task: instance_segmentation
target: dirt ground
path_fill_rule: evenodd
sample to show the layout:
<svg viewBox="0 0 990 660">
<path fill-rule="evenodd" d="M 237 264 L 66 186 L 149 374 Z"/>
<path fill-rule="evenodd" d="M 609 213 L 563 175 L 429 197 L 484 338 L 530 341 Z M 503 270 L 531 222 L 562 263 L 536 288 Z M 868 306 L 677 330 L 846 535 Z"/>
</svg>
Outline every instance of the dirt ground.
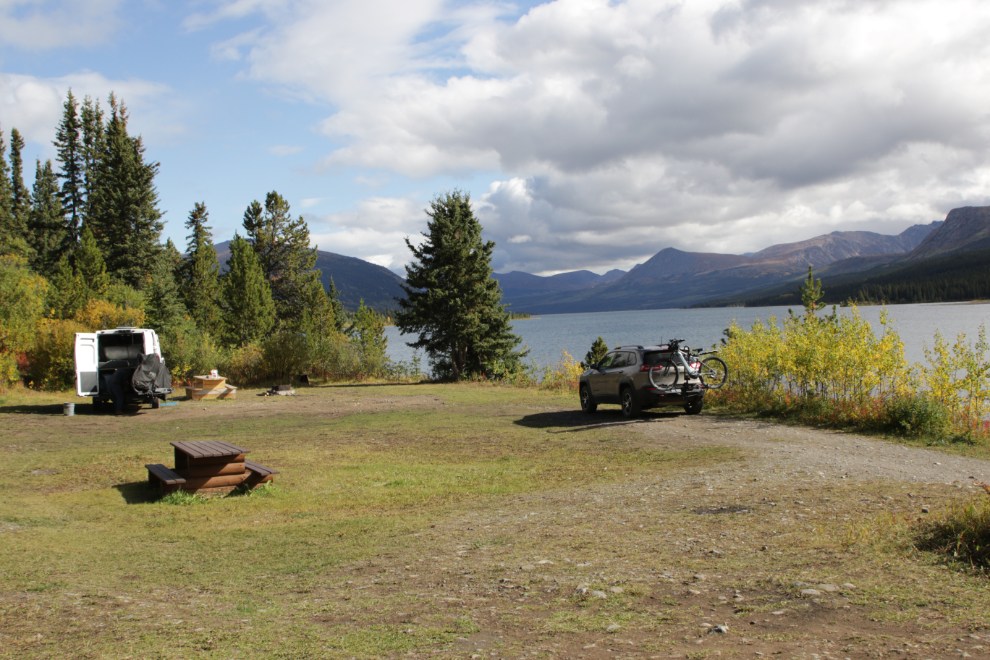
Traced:
<svg viewBox="0 0 990 660">
<path fill-rule="evenodd" d="M 368 558 L 343 564 L 296 592 L 290 582 L 278 586 L 310 614 L 312 626 L 359 631 L 398 631 L 422 642 L 401 645 L 382 656 L 420 658 L 768 658 L 990 658 L 990 592 L 985 578 L 913 549 L 905 539 L 912 525 L 960 498 L 978 495 L 975 480 L 990 481 L 990 462 L 856 435 L 717 416 L 651 412 L 632 422 L 606 407 L 590 417 L 557 403 L 520 408 L 519 417 L 554 437 L 602 427 L 633 448 L 687 450 L 701 446 L 733 448 L 735 458 L 671 472 L 625 475 L 589 486 L 555 488 L 463 505 Z M 329 419 L 410 409 L 433 411 L 439 416 L 458 407 L 436 394 L 388 397 L 375 390 L 350 390 L 329 398 L 301 397 L 273 404 L 250 396 L 228 407 L 184 404 L 169 412 L 168 420 L 223 424 L 225 415 L 269 420 L 316 414 Z M 61 433 L 91 433 L 110 427 L 137 429 L 162 419 L 144 411 L 122 419 L 93 417 Z M 5 434 L 14 443 L 53 426 L 51 419 L 25 413 Z M 427 632 L 438 620 L 463 622 L 452 644 L 432 643 Z M 204 615 L 181 594 L 161 594 L 172 601 L 172 616 L 191 622 Z M 250 635 L 251 619 L 266 617 L 263 608 L 240 622 L 228 621 L 228 634 Z M 27 606 L 46 595 L 7 593 L 1 606 Z M 70 610 L 74 593 L 53 597 Z M 344 657 L 328 648 L 327 655 L 306 657 Z"/>
</svg>

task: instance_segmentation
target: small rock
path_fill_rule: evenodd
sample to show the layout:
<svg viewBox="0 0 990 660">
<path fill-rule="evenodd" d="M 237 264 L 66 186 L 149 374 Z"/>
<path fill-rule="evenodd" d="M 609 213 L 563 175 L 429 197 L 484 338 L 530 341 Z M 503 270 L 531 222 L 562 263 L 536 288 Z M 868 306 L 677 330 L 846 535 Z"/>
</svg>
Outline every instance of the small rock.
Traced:
<svg viewBox="0 0 990 660">
<path fill-rule="evenodd" d="M 728 627 L 724 625 L 715 626 L 709 630 L 709 634 L 713 633 L 722 634 L 727 634 L 729 631 Z"/>
<path fill-rule="evenodd" d="M 614 586 L 609 588 L 609 592 L 613 593 L 614 594 L 622 594 L 624 593 L 624 589 L 618 586 Z"/>
<path fill-rule="evenodd" d="M 842 588 L 848 590 L 855 590 L 856 586 L 852 583 L 846 582 L 841 585 Z"/>
<path fill-rule="evenodd" d="M 702 622 L 704 623 L 701 623 L 701 627 L 706 628 L 712 628 L 713 626 L 714 625 L 706 622 Z"/>
<path fill-rule="evenodd" d="M 532 564 L 521 565 L 520 569 L 524 571 L 531 571 L 535 570 L 536 566 Z"/>
<path fill-rule="evenodd" d="M 613 623 L 606 627 L 606 632 L 613 633 L 621 629 L 621 626 L 617 624 Z"/>
<path fill-rule="evenodd" d="M 577 584 L 576 591 L 582 591 L 587 592 L 588 589 L 590 585 L 587 583 L 583 582 L 578 585 Z"/>
<path fill-rule="evenodd" d="M 926 514 L 930 513 L 930 507 L 926 506 L 923 506 L 922 509 L 922 513 Z"/>
<path fill-rule="evenodd" d="M 536 563 L 539 565 L 545 565 L 550 564 L 548 565 L 553 565 L 554 563 L 553 561 L 544 559 Z"/>
<path fill-rule="evenodd" d="M 805 597 L 816 597 L 821 595 L 821 592 L 815 589 L 803 589 L 800 594 Z"/>
<path fill-rule="evenodd" d="M 815 587 L 819 590 L 831 593 L 838 591 L 838 587 L 834 585 L 830 584 L 820 584 Z"/>
<path fill-rule="evenodd" d="M 785 613 L 785 611 L 779 610 L 777 611 L 775 611 L 771 612 L 771 615 L 778 616 L 784 615 Z"/>
<path fill-rule="evenodd" d="M 738 594 L 736 594 L 733 599 L 734 601 L 739 602 L 745 600 L 744 597 Z"/>
<path fill-rule="evenodd" d="M 688 589 L 688 593 L 692 595 L 701 595 L 701 592 L 697 590 L 692 589 Z"/>
<path fill-rule="evenodd" d="M 694 580 L 699 581 L 703 581 L 706 579 L 705 575 L 701 574 L 695 574 L 693 577 Z"/>
<path fill-rule="evenodd" d="M 792 588 L 799 588 L 809 586 L 809 584 L 805 582 L 800 581 L 796 581 L 791 584 Z"/>
<path fill-rule="evenodd" d="M 598 590 L 594 590 L 590 592 L 591 596 L 596 598 L 605 599 L 609 596 L 603 591 Z"/>
</svg>

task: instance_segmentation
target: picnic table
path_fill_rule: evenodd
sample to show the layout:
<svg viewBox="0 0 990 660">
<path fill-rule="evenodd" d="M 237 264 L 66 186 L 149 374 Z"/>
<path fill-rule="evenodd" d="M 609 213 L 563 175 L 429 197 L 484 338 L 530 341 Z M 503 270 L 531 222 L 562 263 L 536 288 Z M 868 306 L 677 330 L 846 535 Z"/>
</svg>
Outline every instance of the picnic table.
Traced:
<svg viewBox="0 0 990 660">
<path fill-rule="evenodd" d="M 171 469 L 162 464 L 148 464 L 149 483 L 159 485 L 162 494 L 179 490 L 195 493 L 227 493 L 242 485 L 253 488 L 263 483 L 272 481 L 278 471 L 246 459 L 248 450 L 223 441 L 177 441 L 170 443 L 174 449 L 175 468 Z"/>
<path fill-rule="evenodd" d="M 185 388 L 187 396 L 193 400 L 216 399 L 235 399 L 237 388 L 226 383 L 226 378 L 218 376 L 193 376 L 193 386 Z"/>
</svg>

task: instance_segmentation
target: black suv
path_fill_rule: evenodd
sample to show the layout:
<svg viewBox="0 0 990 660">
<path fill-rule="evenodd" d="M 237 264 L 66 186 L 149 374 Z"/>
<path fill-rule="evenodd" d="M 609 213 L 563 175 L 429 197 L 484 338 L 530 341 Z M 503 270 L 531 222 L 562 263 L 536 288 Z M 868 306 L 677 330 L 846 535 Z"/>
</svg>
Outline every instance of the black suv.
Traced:
<svg viewBox="0 0 990 660">
<path fill-rule="evenodd" d="M 689 414 L 699 414 L 702 409 L 705 388 L 698 377 L 690 378 L 685 385 L 685 369 L 678 364 L 677 386 L 657 389 L 649 379 L 651 369 L 671 366 L 672 353 L 669 347 L 665 346 L 624 346 L 610 351 L 597 365 L 593 365 L 580 376 L 580 401 L 582 410 L 587 413 L 594 413 L 600 403 L 620 404 L 625 417 L 635 417 L 644 409 L 666 406 L 681 406 Z M 671 372 L 662 380 L 655 376 L 661 386 L 674 381 L 674 376 Z"/>
</svg>

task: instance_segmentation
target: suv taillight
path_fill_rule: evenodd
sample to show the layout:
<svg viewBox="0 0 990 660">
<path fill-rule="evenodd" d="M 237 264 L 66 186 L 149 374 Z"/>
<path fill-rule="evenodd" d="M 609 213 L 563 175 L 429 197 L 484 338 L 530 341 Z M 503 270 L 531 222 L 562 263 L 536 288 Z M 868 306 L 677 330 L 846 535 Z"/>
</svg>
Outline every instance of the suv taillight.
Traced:
<svg viewBox="0 0 990 660">
<path fill-rule="evenodd" d="M 649 365 L 645 365 L 641 366 L 640 372 L 647 372 L 651 370 L 651 366 Z M 655 369 L 660 369 L 660 365 L 654 365 L 653 364 L 652 369 L 657 370 Z"/>
</svg>

